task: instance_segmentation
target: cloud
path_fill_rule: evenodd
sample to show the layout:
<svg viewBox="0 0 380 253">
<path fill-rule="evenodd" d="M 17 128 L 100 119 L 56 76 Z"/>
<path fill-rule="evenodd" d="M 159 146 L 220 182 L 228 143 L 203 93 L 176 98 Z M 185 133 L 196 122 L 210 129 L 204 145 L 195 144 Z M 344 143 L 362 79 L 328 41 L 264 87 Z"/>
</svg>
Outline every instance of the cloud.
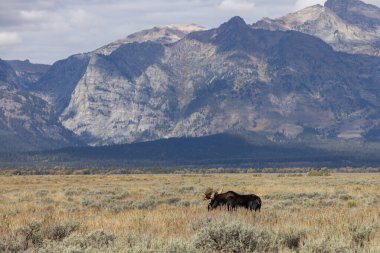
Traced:
<svg viewBox="0 0 380 253">
<path fill-rule="evenodd" d="M 22 40 L 21 39 L 20 35 L 14 32 L 0 32 L 0 47 L 3 46 L 9 46 L 21 43 Z"/>
<path fill-rule="evenodd" d="M 373 4 L 379 6 L 380 6 L 380 0 L 366 0 L 365 2 L 369 4 Z"/>
<path fill-rule="evenodd" d="M 251 0 L 223 0 L 218 7 L 219 9 L 229 11 L 248 11 L 253 10 L 253 9 L 255 6 L 254 2 Z"/>
<path fill-rule="evenodd" d="M 21 10 L 19 14 L 21 19 L 25 21 L 31 21 L 31 22 L 44 20 L 48 13 L 46 11 L 36 10 Z"/>
</svg>

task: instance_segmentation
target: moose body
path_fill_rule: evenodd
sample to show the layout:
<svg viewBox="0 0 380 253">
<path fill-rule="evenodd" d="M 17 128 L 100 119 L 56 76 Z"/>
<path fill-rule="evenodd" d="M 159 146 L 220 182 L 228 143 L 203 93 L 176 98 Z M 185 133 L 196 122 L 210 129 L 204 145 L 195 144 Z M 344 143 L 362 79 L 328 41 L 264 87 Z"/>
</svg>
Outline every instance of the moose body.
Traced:
<svg viewBox="0 0 380 253">
<path fill-rule="evenodd" d="M 231 198 L 233 197 L 228 198 L 226 203 L 228 210 L 235 210 L 239 207 L 243 207 L 249 210 L 254 211 L 260 211 L 261 207 L 261 199 L 257 195 L 251 194 L 249 195 L 236 195 L 238 196 Z"/>
<path fill-rule="evenodd" d="M 232 191 L 229 191 L 225 193 L 219 193 L 221 194 L 216 193 L 212 196 L 212 198 L 210 194 L 208 199 L 212 199 L 208 206 L 208 210 L 212 210 L 226 205 L 229 211 L 235 210 L 239 207 L 243 207 L 249 210 L 253 211 L 260 211 L 262 203 L 260 197 L 254 194 L 244 195 L 242 195 Z M 207 200 L 207 194 L 205 194 L 206 198 Z"/>
</svg>

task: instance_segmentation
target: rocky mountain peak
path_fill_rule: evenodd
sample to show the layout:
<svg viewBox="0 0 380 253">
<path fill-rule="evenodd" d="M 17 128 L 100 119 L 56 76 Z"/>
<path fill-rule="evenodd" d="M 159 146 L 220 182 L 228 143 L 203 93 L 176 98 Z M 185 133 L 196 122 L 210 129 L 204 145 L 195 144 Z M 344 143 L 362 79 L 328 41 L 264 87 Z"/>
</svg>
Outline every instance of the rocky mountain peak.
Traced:
<svg viewBox="0 0 380 253">
<path fill-rule="evenodd" d="M 231 32 L 236 34 L 237 35 L 240 33 L 244 33 L 245 30 L 250 29 L 250 28 L 246 23 L 243 18 L 239 17 L 240 16 L 235 16 L 228 21 L 222 24 L 218 29 L 219 33 L 224 32 Z"/>
<path fill-rule="evenodd" d="M 243 51 L 251 53 L 258 50 L 259 48 L 257 44 L 258 40 L 260 39 L 259 32 L 254 29 L 249 25 L 239 16 L 235 16 L 215 29 L 191 33 L 186 38 L 191 40 L 192 39 L 197 40 L 204 43 L 210 43 L 216 46 L 219 52 L 236 51 Z"/>
<path fill-rule="evenodd" d="M 212 43 L 218 46 L 219 51 L 229 51 L 233 50 L 244 51 L 254 51 L 255 47 L 255 43 L 257 39 L 255 39 L 256 35 L 254 29 L 250 26 L 246 24 L 244 20 L 240 17 L 237 16 L 232 18 L 227 22 L 222 24 L 219 28 L 216 29 L 216 34 L 213 36 L 209 36 Z"/>
<path fill-rule="evenodd" d="M 316 36 L 332 46 L 336 50 L 351 53 L 356 53 L 372 55 L 379 55 L 380 50 L 379 46 L 380 37 L 379 33 L 380 29 L 380 21 L 376 21 L 380 16 L 379 8 L 375 6 L 366 4 L 360 1 L 354 0 L 347 1 L 335 0 L 328 0 L 324 6 L 316 5 L 309 7 L 276 19 L 265 18 L 252 25 L 254 28 L 258 28 L 270 30 L 294 30 L 311 35 Z"/>
<path fill-rule="evenodd" d="M 366 4 L 359 0 L 327 0 L 324 5 L 326 7 L 333 9 L 344 9 L 349 7 L 350 6 L 358 6 L 364 4 Z"/>
<path fill-rule="evenodd" d="M 240 16 L 237 16 L 233 17 L 228 21 L 223 24 L 222 23 L 222 27 L 242 27 L 246 26 L 246 23 L 243 18 L 239 17 Z"/>
<path fill-rule="evenodd" d="M 325 3 L 325 7 L 328 8 L 337 14 L 341 18 L 347 22 L 358 26 L 367 30 L 376 28 L 380 26 L 380 8 L 374 5 L 368 4 L 364 2 L 357 0 L 329 0 Z"/>
<path fill-rule="evenodd" d="M 323 19 L 328 19 L 330 20 L 335 18 L 333 12 L 325 8 L 321 5 L 317 4 L 319 5 L 314 5 L 301 10 L 294 13 L 289 14 L 282 19 L 287 23 L 292 25 L 299 26 L 303 24 L 305 22 L 318 22 Z"/>
<path fill-rule="evenodd" d="M 135 42 L 141 43 L 150 41 L 165 44 L 169 44 L 178 41 L 184 37 L 188 34 L 193 32 L 205 30 L 207 28 L 194 24 L 172 24 L 168 25 L 164 25 L 153 27 L 153 28 L 134 33 L 130 35 L 123 39 L 118 40 L 96 50 L 95 53 L 107 55 L 111 54 L 114 51 L 122 45 Z"/>
<path fill-rule="evenodd" d="M 187 33 L 203 30 L 205 30 L 205 27 L 195 24 L 171 24 L 167 25 L 164 25 L 158 26 L 155 28 L 162 29 L 169 29 L 176 30 L 184 32 L 189 32 Z"/>
</svg>

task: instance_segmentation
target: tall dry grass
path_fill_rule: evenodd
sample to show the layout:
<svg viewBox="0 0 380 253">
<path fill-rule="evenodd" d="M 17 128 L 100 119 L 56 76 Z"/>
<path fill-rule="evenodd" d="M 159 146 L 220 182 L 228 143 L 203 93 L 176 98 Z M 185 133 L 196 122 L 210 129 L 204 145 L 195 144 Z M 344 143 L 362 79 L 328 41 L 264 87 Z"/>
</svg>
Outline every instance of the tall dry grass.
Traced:
<svg viewBox="0 0 380 253">
<path fill-rule="evenodd" d="M 380 252 L 380 174 L 334 174 L 330 176 L 315 177 L 300 175 L 289 176 L 245 174 L 217 174 L 215 175 L 135 175 L 113 176 L 0 176 L 0 252 L 122 252 L 321 252 Z M 262 197 L 263 205 L 261 213 L 254 213 L 243 210 L 231 213 L 225 210 L 207 211 L 207 205 L 202 195 L 208 186 L 215 189 L 232 190 L 242 193 L 254 193 Z"/>
</svg>

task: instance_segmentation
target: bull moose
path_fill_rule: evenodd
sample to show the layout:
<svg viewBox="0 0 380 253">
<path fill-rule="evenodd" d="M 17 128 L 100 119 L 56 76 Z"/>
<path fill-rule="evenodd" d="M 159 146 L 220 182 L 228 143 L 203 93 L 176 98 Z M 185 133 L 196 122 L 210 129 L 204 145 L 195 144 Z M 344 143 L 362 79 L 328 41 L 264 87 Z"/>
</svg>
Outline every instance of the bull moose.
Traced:
<svg viewBox="0 0 380 253">
<path fill-rule="evenodd" d="M 204 200 L 211 200 L 208 206 L 208 210 L 212 210 L 218 207 L 226 206 L 229 211 L 235 210 L 239 207 L 243 207 L 249 210 L 254 211 L 260 211 L 262 203 L 260 197 L 254 194 L 242 195 L 232 191 L 228 191 L 224 193 L 221 192 L 223 191 L 215 192 L 210 188 L 206 190 Z"/>
</svg>

